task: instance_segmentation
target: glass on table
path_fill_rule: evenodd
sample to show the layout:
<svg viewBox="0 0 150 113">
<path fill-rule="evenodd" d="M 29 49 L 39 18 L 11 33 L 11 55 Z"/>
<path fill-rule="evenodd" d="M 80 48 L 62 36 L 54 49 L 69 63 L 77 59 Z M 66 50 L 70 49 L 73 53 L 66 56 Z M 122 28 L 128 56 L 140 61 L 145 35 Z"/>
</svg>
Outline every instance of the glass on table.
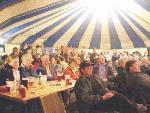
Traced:
<svg viewBox="0 0 150 113">
<path fill-rule="evenodd" d="M 59 82 L 61 82 L 63 74 L 64 73 L 61 73 L 57 72 L 57 78 Z"/>
<path fill-rule="evenodd" d="M 28 77 L 28 85 L 27 83 L 28 88 L 29 88 L 33 87 L 34 81 L 34 77 Z"/>
<path fill-rule="evenodd" d="M 6 81 L 6 85 L 8 92 L 10 92 L 12 94 L 17 93 L 17 82 L 15 81 Z"/>
<path fill-rule="evenodd" d="M 47 81 L 47 76 L 45 75 L 41 75 L 40 80 L 41 78 L 41 83 L 42 85 L 46 85 Z"/>
<path fill-rule="evenodd" d="M 68 85 L 70 84 L 70 75 L 65 75 L 65 84 Z"/>
<path fill-rule="evenodd" d="M 11 91 L 7 89 L 7 86 L 0 86 L 0 93 L 10 92 Z"/>
<path fill-rule="evenodd" d="M 77 81 L 71 78 L 70 79 L 70 85 L 73 85 L 74 86 L 76 82 Z"/>
<path fill-rule="evenodd" d="M 22 78 L 21 84 L 25 86 L 27 89 L 28 85 L 28 78 Z"/>
</svg>

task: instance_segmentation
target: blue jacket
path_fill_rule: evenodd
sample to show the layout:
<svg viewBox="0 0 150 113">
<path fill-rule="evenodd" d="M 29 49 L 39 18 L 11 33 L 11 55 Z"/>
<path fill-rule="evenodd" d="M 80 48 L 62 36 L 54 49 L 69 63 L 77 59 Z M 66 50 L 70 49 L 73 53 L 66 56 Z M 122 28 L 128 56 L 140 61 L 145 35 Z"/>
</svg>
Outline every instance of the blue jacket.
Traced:
<svg viewBox="0 0 150 113">
<path fill-rule="evenodd" d="M 30 67 L 31 68 L 21 67 L 19 69 L 21 77 L 23 78 L 32 77 L 38 77 L 38 74 Z"/>
</svg>

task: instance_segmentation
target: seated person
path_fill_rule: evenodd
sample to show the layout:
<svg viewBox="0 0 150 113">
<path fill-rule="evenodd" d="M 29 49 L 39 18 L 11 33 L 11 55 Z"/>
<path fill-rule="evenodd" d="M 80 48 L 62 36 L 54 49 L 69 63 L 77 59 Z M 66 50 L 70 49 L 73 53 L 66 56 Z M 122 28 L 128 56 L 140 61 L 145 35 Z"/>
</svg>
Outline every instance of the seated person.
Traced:
<svg viewBox="0 0 150 113">
<path fill-rule="evenodd" d="M 8 63 L 6 64 L 5 65 L 2 69 L 0 75 L 0 85 L 5 85 L 6 84 L 6 80 L 14 81 L 15 80 L 19 80 L 20 82 L 20 74 L 18 69 L 19 67 L 19 60 L 17 56 L 12 55 L 8 57 Z"/>
<path fill-rule="evenodd" d="M 70 58 L 69 62 L 69 66 L 64 70 L 64 72 L 63 76 L 65 77 L 65 75 L 70 75 L 71 78 L 75 80 L 78 79 L 78 78 L 80 74 L 78 70 L 78 65 L 75 57 L 71 58 Z"/>
<path fill-rule="evenodd" d="M 129 60 L 128 62 L 127 60 L 126 66 L 126 70 L 128 74 L 128 76 L 126 82 L 126 86 L 128 93 L 129 91 L 128 96 L 136 101 L 144 104 L 149 104 L 150 106 L 150 77 L 141 72 L 139 63 L 135 60 Z"/>
<path fill-rule="evenodd" d="M 26 54 L 27 55 L 23 55 L 22 57 L 22 61 L 20 69 L 19 67 L 20 74 L 22 78 L 33 77 L 38 77 L 38 74 L 33 70 L 32 61 L 33 61 L 32 57 L 31 57 Z"/>
<path fill-rule="evenodd" d="M 50 63 L 52 64 L 50 64 L 53 70 L 56 74 L 58 76 L 62 77 L 63 73 L 64 70 L 62 64 L 61 66 L 59 58 L 55 57 L 51 57 L 50 59 Z"/>
<path fill-rule="evenodd" d="M 150 76 L 150 59 L 146 57 L 145 57 L 143 58 L 142 58 L 140 67 L 141 71 L 142 72 L 147 75 Z"/>
<path fill-rule="evenodd" d="M 57 79 L 57 78 L 56 74 L 52 68 L 49 60 L 49 56 L 48 55 L 44 55 L 43 57 L 42 55 L 41 62 L 42 60 L 42 65 L 39 65 L 39 66 L 37 70 L 38 75 L 40 72 L 42 75 L 46 75 L 48 80 L 53 80 Z"/>
<path fill-rule="evenodd" d="M 82 61 L 80 65 L 80 71 L 81 75 L 77 81 L 74 87 L 75 94 L 78 102 L 81 113 L 93 113 L 89 111 L 91 110 L 102 111 L 106 112 L 113 111 L 118 111 L 122 113 L 138 113 L 137 105 L 126 97 L 122 95 L 117 93 L 113 93 L 105 88 L 104 84 L 103 83 L 102 79 L 96 75 L 92 75 L 92 67 L 90 62 L 86 61 Z"/>
<path fill-rule="evenodd" d="M 127 76 L 127 73 L 125 68 L 126 60 L 122 58 L 123 59 L 119 59 L 118 62 L 118 66 L 116 68 L 117 74 L 118 72 L 117 77 L 117 82 L 118 84 L 117 91 L 121 93 L 126 94 L 126 89 L 125 85 Z"/>
<path fill-rule="evenodd" d="M 100 57 L 99 55 L 97 59 L 97 63 L 98 64 L 94 65 L 93 70 L 93 74 L 95 74 L 99 76 L 106 82 L 108 79 L 108 65 L 106 64 L 104 56 L 100 55 Z"/>
<path fill-rule="evenodd" d="M 60 65 L 64 68 L 62 69 L 66 69 L 68 67 L 68 63 L 66 62 L 64 57 L 62 56 L 59 57 L 60 61 Z"/>
<path fill-rule="evenodd" d="M 8 55 L 4 55 L 3 57 L 2 55 L 2 61 L 0 65 L 0 71 L 1 69 L 2 68 L 9 63 L 7 62 L 8 60 Z"/>
</svg>

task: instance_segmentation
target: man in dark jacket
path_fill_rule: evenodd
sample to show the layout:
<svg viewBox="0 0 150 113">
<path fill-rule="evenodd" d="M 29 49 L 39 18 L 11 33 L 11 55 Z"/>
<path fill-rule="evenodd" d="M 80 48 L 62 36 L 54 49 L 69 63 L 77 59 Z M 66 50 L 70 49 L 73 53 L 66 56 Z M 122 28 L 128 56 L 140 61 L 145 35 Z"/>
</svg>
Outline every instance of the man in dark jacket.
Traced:
<svg viewBox="0 0 150 113">
<path fill-rule="evenodd" d="M 146 74 L 146 75 L 150 76 L 150 59 L 146 57 L 144 57 L 143 59 L 142 57 L 140 68 L 142 73 Z"/>
<path fill-rule="evenodd" d="M 118 86 L 117 84 L 118 88 L 117 86 L 117 91 L 120 93 L 126 94 L 127 92 L 126 93 L 126 88 L 125 84 L 126 84 L 127 73 L 125 68 L 126 60 L 127 59 L 122 59 L 124 58 L 118 60 L 118 66 L 116 68 L 117 74 L 118 72 L 117 77 L 117 82 Z"/>
<path fill-rule="evenodd" d="M 17 57 L 13 55 L 8 57 L 8 62 L 2 69 L 0 73 L 0 85 L 6 85 L 6 80 L 12 81 L 16 80 L 20 80 L 21 78 L 18 68 L 19 68 L 19 61 L 18 57 Z"/>
<path fill-rule="evenodd" d="M 130 97 L 137 101 L 138 102 L 140 102 L 144 104 L 150 104 L 150 77 L 140 72 L 140 66 L 137 61 L 133 60 L 131 60 L 127 62 L 126 65 L 126 70 L 128 73 L 128 75 L 126 83 L 126 87 L 128 91 L 129 93 L 130 91 L 129 97 Z"/>
<path fill-rule="evenodd" d="M 106 88 L 105 87 L 102 80 L 96 75 L 92 75 L 92 68 L 91 64 L 87 61 L 83 61 L 80 65 L 80 69 L 81 75 L 77 81 L 74 87 L 76 97 L 79 104 L 80 110 L 81 113 L 90 113 L 94 112 L 89 110 L 106 111 L 118 111 L 122 113 L 138 113 L 137 106 L 135 103 L 129 100 L 124 96 L 120 94 L 114 93 L 113 93 Z"/>
</svg>

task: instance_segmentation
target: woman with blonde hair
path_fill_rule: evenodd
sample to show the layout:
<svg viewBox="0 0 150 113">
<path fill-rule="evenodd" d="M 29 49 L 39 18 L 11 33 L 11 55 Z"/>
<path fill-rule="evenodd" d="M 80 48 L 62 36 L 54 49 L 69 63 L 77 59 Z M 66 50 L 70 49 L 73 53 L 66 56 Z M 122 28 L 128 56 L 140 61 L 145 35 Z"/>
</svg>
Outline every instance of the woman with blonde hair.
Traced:
<svg viewBox="0 0 150 113">
<path fill-rule="evenodd" d="M 22 78 L 33 77 L 38 77 L 38 75 L 33 69 L 33 65 L 32 64 L 33 60 L 32 56 L 28 55 L 30 54 L 26 54 L 22 56 L 22 60 L 21 67 L 19 69 L 20 73 L 22 77 Z"/>
</svg>

